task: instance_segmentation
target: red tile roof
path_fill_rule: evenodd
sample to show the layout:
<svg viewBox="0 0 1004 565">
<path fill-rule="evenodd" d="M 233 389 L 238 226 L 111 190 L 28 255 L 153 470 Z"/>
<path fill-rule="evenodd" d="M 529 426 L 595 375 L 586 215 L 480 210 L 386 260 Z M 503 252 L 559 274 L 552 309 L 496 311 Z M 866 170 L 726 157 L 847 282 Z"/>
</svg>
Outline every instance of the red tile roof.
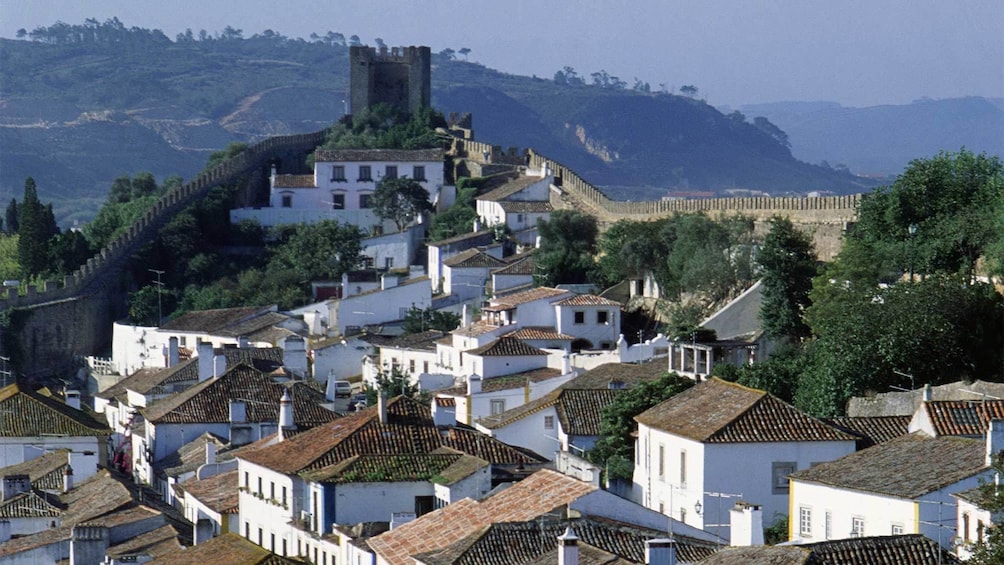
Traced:
<svg viewBox="0 0 1004 565">
<path fill-rule="evenodd" d="M 317 188 L 314 181 L 314 174 L 304 175 L 282 174 L 280 175 L 276 175 L 273 184 L 273 188 Z"/>
<path fill-rule="evenodd" d="M 290 558 L 282 557 L 272 553 L 235 533 L 227 533 L 193 546 L 172 552 L 150 562 L 154 565 L 302 565 L 302 561 Z"/>
<path fill-rule="evenodd" d="M 538 287 L 532 289 L 506 296 L 500 300 L 491 300 L 491 306 L 486 309 L 507 309 L 531 302 L 544 299 L 551 299 L 556 300 L 563 297 L 567 297 L 571 295 L 571 291 L 564 290 L 546 287 Z"/>
<path fill-rule="evenodd" d="M 547 177 L 525 176 L 521 176 L 513 180 L 478 197 L 477 200 L 484 201 L 502 201 L 511 196 L 535 184 L 545 181 Z"/>
<path fill-rule="evenodd" d="M 238 471 L 234 470 L 204 479 L 190 479 L 180 484 L 182 489 L 190 495 L 212 510 L 224 514 L 236 513 L 239 505 L 238 476 Z"/>
<path fill-rule="evenodd" d="M 83 437 L 108 435 L 111 431 L 106 425 L 98 421 L 86 412 L 75 409 L 54 398 L 23 389 L 16 383 L 0 388 L 0 437 L 34 437 L 52 435 Z"/>
<path fill-rule="evenodd" d="M 715 378 L 711 378 L 663 402 L 635 417 L 636 421 L 647 426 L 703 443 L 737 443 L 815 441 L 855 441 L 855 437 L 807 415 L 790 405 L 765 392 Z"/>
<path fill-rule="evenodd" d="M 564 340 L 571 341 L 575 339 L 573 336 L 559 333 L 552 327 L 543 327 L 528 326 L 520 328 L 507 336 L 515 339 L 528 340 Z"/>
<path fill-rule="evenodd" d="M 596 295 L 586 294 L 576 295 L 558 302 L 557 305 L 564 306 L 615 306 L 620 307 L 621 303 Z"/>
<path fill-rule="evenodd" d="M 468 355 L 484 357 L 513 356 L 546 356 L 547 352 L 532 346 L 521 340 L 510 335 L 506 335 L 496 339 L 481 347 L 464 352 Z"/>
<path fill-rule="evenodd" d="M 926 401 L 922 403 L 921 408 L 926 413 L 932 424 L 936 435 L 979 436 L 985 435 L 990 420 L 997 419 L 1004 419 L 1004 400 L 995 400 L 990 399 L 973 401 L 956 400 L 942 401 Z"/>
<path fill-rule="evenodd" d="M 443 261 L 442 264 L 455 269 L 464 268 L 497 268 L 507 265 L 504 261 L 496 258 L 478 249 L 474 248 L 463 251 Z"/>
</svg>

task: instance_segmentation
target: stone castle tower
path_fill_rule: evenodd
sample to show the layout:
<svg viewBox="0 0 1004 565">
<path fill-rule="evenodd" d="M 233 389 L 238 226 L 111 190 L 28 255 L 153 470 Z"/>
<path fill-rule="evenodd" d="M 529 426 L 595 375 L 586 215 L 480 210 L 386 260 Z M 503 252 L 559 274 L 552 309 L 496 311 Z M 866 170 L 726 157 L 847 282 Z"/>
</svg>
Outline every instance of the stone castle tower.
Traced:
<svg viewBox="0 0 1004 565">
<path fill-rule="evenodd" d="M 428 46 L 394 48 L 390 50 L 383 48 L 378 51 L 374 48 L 363 46 L 351 46 L 350 51 L 350 112 L 354 114 L 373 104 L 384 103 L 400 108 L 410 113 L 414 113 L 423 106 L 429 106 L 431 102 L 431 50 Z"/>
</svg>

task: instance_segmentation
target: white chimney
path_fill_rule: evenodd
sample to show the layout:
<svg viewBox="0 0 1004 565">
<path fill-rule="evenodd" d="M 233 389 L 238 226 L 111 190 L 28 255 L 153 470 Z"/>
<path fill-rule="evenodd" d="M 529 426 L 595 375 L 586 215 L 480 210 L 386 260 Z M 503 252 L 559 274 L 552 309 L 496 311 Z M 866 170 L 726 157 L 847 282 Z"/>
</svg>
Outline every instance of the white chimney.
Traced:
<svg viewBox="0 0 1004 565">
<path fill-rule="evenodd" d="M 285 432 L 290 430 L 295 429 L 293 405 L 288 389 L 285 389 L 280 400 L 279 415 L 279 436 L 280 440 L 285 438 Z"/>
<path fill-rule="evenodd" d="M 663 538 L 661 539 L 653 539 L 645 541 L 646 565 L 676 565 L 676 555 L 675 540 Z"/>
<path fill-rule="evenodd" d="M 1002 450 L 1004 450 L 1004 420 L 1000 419 L 994 419 L 989 422 L 986 438 L 986 464 L 989 466 L 993 465 L 995 456 Z"/>
<path fill-rule="evenodd" d="M 731 546 L 739 546 L 764 545 L 764 535 L 762 513 L 761 506 L 738 501 L 730 511 Z"/>
<path fill-rule="evenodd" d="M 482 389 L 482 377 L 475 374 L 472 374 L 467 377 L 467 393 L 470 397 L 470 395 L 479 394 Z"/>
<path fill-rule="evenodd" d="M 469 309 L 467 304 L 462 305 L 461 323 L 461 327 L 465 327 L 469 326 L 472 322 L 471 317 L 471 313 Z"/>
<path fill-rule="evenodd" d="M 378 401 L 378 408 L 379 420 L 381 424 L 387 424 L 388 422 L 387 401 L 388 403 L 387 394 L 385 390 L 379 390 L 377 395 Z"/>
<path fill-rule="evenodd" d="M 220 354 L 213 357 L 213 377 L 220 377 L 226 372 L 227 368 L 227 360 L 225 355 Z"/>
<path fill-rule="evenodd" d="M 73 471 L 71 466 L 67 465 L 64 471 L 63 478 L 63 492 L 66 493 L 73 489 Z"/>
<path fill-rule="evenodd" d="M 303 338 L 298 336 L 290 336 L 285 339 L 283 343 L 283 366 L 287 370 L 296 378 L 305 378 L 307 371 L 307 355 L 306 346 Z"/>
<path fill-rule="evenodd" d="M 924 402 L 928 402 L 932 401 L 933 393 L 930 383 L 924 384 L 922 395 L 922 399 Z"/>
<path fill-rule="evenodd" d="M 169 338 L 168 350 L 167 367 L 174 367 L 180 362 L 179 349 L 179 340 L 175 335 Z"/>
<path fill-rule="evenodd" d="M 579 552 L 578 543 L 579 539 L 572 531 L 569 525 L 563 534 L 557 538 L 559 543 L 558 565 L 579 565 Z"/>
<path fill-rule="evenodd" d="M 481 229 L 479 218 L 475 218 L 473 222 L 473 232 L 477 232 L 480 231 L 480 227 Z"/>
<path fill-rule="evenodd" d="M 3 518 L 0 522 L 0 543 L 6 542 L 10 540 L 12 536 L 12 529 L 10 521 Z"/>
<path fill-rule="evenodd" d="M 570 355 L 566 352 L 562 357 L 562 375 L 566 375 L 571 372 Z"/>
<path fill-rule="evenodd" d="M 210 465 L 216 463 L 216 455 L 217 455 L 215 442 L 208 438 L 205 444 L 205 464 Z"/>
<path fill-rule="evenodd" d="M 199 342 L 197 348 L 198 366 L 198 370 L 199 381 L 202 382 L 213 377 L 213 372 L 214 368 L 213 361 L 213 346 L 211 342 Z"/>
<path fill-rule="evenodd" d="M 66 405 L 77 410 L 81 410 L 80 392 L 76 390 L 65 390 L 65 401 Z"/>
</svg>

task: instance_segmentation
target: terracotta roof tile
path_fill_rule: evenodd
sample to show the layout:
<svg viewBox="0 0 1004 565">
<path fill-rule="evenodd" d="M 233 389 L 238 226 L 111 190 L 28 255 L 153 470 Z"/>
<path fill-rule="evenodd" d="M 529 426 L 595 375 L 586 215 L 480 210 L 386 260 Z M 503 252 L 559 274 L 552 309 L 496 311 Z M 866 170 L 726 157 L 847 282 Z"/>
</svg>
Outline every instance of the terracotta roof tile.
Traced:
<svg viewBox="0 0 1004 565">
<path fill-rule="evenodd" d="M 525 326 L 507 335 L 507 337 L 523 340 L 562 340 L 571 341 L 575 339 L 573 336 L 559 333 L 552 327 L 545 327 Z"/>
<path fill-rule="evenodd" d="M 801 546 L 811 550 L 814 557 L 820 557 L 823 563 L 921 565 L 955 565 L 961 562 L 956 555 L 938 546 L 936 542 L 920 534 L 908 534 L 904 535 L 867 537 L 833 540 L 808 544 Z"/>
<path fill-rule="evenodd" d="M 271 308 L 254 307 L 237 307 L 239 308 L 217 309 L 189 312 L 182 315 L 161 326 L 158 330 L 165 331 L 175 331 L 213 333 L 218 329 L 237 322 L 250 318 L 258 314 L 271 310 Z"/>
<path fill-rule="evenodd" d="M 501 327 L 486 322 L 482 320 L 476 320 L 467 326 L 459 328 L 453 332 L 453 334 L 465 337 L 476 337 L 495 330 L 497 330 Z"/>
<path fill-rule="evenodd" d="M 535 271 L 535 260 L 531 251 L 515 256 L 516 260 L 512 260 L 513 258 L 507 258 L 507 266 L 492 271 L 492 275 L 532 275 Z"/>
<path fill-rule="evenodd" d="M 521 292 L 509 295 L 498 301 L 492 299 L 491 306 L 487 309 L 504 309 L 513 308 L 520 305 L 539 300 L 548 299 L 557 300 L 560 298 L 567 297 L 572 294 L 570 291 L 546 287 L 538 287 Z"/>
<path fill-rule="evenodd" d="M 481 230 L 476 232 L 469 232 L 434 242 L 427 243 L 431 247 L 441 247 L 450 245 L 467 240 L 471 240 L 469 245 L 488 245 L 494 241 L 494 230 Z"/>
<path fill-rule="evenodd" d="M 427 565 L 519 565 L 541 563 L 557 563 L 557 559 L 542 562 L 541 557 L 551 556 L 557 551 L 557 538 L 569 528 L 578 539 L 580 563 L 645 563 L 645 541 L 666 535 L 661 531 L 585 518 L 569 520 L 528 521 L 495 523 L 475 531 L 465 538 L 440 550 L 415 556 Z M 677 535 L 677 557 L 682 562 L 691 562 L 712 555 L 718 548 L 713 544 Z M 596 552 L 601 561 L 589 561 L 590 552 Z M 614 561 L 618 556 L 624 561 Z"/>
<path fill-rule="evenodd" d="M 476 248 L 472 248 L 461 252 L 443 261 L 442 265 L 457 269 L 462 268 L 498 268 L 507 265 L 504 261 L 496 258 Z"/>
<path fill-rule="evenodd" d="M 450 449 L 450 453 L 442 453 L 368 455 L 354 456 L 333 465 L 312 471 L 305 472 L 300 476 L 309 481 L 336 483 L 431 481 L 442 484 L 451 484 L 487 466 L 489 462 Z"/>
<path fill-rule="evenodd" d="M 237 457 L 282 473 L 291 474 L 323 468 L 360 455 L 400 455 L 430 453 L 445 446 L 482 458 L 494 464 L 522 463 L 531 464 L 543 461 L 542 457 L 532 455 L 473 430 L 462 430 L 458 427 L 438 428 L 434 425 L 429 407 L 409 398 L 397 397 L 387 402 L 388 422 L 383 424 L 379 420 L 378 406 L 373 406 L 302 433 L 276 444 L 238 453 Z"/>
<path fill-rule="evenodd" d="M 235 470 L 204 479 L 190 479 L 180 484 L 185 492 L 198 500 L 212 510 L 223 514 L 236 513 L 239 504 L 238 477 L 238 471 Z"/>
<path fill-rule="evenodd" d="M 942 401 L 927 401 L 922 403 L 921 407 L 927 414 L 934 428 L 936 435 L 983 436 L 986 432 L 990 419 L 1004 419 L 1004 400 L 989 400 L 967 401 L 956 400 Z"/>
<path fill-rule="evenodd" d="M 313 174 L 302 175 L 286 174 L 279 174 L 274 177 L 273 188 L 317 188 L 315 183 Z"/>
<path fill-rule="evenodd" d="M 302 565 L 301 561 L 276 555 L 234 533 L 227 533 L 193 546 L 172 552 L 150 562 L 154 565 Z"/>
<path fill-rule="evenodd" d="M 15 383 L 0 389 L 0 437 L 34 437 L 53 434 L 80 437 L 108 435 L 111 431 L 106 426 L 87 413 L 73 408 L 56 399 L 22 389 Z"/>
<path fill-rule="evenodd" d="M 707 443 L 742 443 L 808 441 L 852 441 L 856 438 L 803 413 L 766 392 L 713 378 L 676 395 L 639 415 L 634 419 L 644 425 L 696 441 Z"/>
<path fill-rule="evenodd" d="M 62 449 L 55 451 L 49 452 L 39 457 L 0 469 L 0 477 L 14 475 L 28 475 L 32 487 L 42 490 L 51 491 L 61 491 L 63 487 L 63 477 L 65 469 L 69 466 L 69 457 L 70 451 L 66 449 Z"/>
<path fill-rule="evenodd" d="M 568 504 L 586 494 L 595 491 L 597 487 L 550 470 L 541 470 L 508 488 L 480 502 L 466 498 L 371 539 L 368 544 L 390 565 L 408 565 L 412 563 L 411 556 L 444 548 L 493 523 L 531 520 Z"/>
<path fill-rule="evenodd" d="M 580 294 L 557 302 L 558 305 L 563 306 L 614 306 L 621 307 L 620 303 L 600 296 L 588 294 Z"/>
<path fill-rule="evenodd" d="M 391 348 L 424 351 L 435 351 L 436 342 L 448 334 L 437 330 L 427 330 L 427 331 L 411 334 L 405 334 L 398 336 L 366 335 L 362 336 L 361 339 L 375 346 Z"/>
<path fill-rule="evenodd" d="M 174 551 L 183 549 L 178 540 L 178 533 L 172 525 L 168 524 L 132 538 L 122 543 L 112 546 L 106 551 L 106 555 L 113 558 L 118 558 L 135 555 L 143 555 L 155 559 Z"/>
<path fill-rule="evenodd" d="M 541 382 L 562 376 L 561 369 L 541 368 L 519 374 L 487 378 L 482 380 L 481 389 L 483 393 L 487 393 L 526 387 L 531 382 Z M 436 391 L 436 395 L 455 396 L 467 396 L 467 385 L 463 384 Z"/>
<path fill-rule="evenodd" d="M 533 185 L 547 180 L 547 177 L 521 176 L 475 198 L 478 200 L 485 201 L 501 201 Z"/>
<path fill-rule="evenodd" d="M 230 369 L 220 377 L 209 379 L 173 396 L 154 403 L 141 411 L 149 423 L 224 423 L 230 421 L 230 399 L 246 399 L 247 422 L 278 422 L 279 400 L 285 390 L 290 390 L 293 402 L 294 422 L 301 428 L 310 428 L 337 418 L 336 414 L 320 406 L 325 397 L 320 392 L 300 382 L 284 384 L 275 382 L 271 377 L 243 363 Z"/>
<path fill-rule="evenodd" d="M 363 162 L 367 161 L 406 162 L 442 161 L 444 157 L 444 151 L 440 149 L 415 149 L 411 150 L 399 149 L 319 149 L 314 152 L 315 162 Z"/>
<path fill-rule="evenodd" d="M 546 352 L 530 345 L 520 339 L 515 338 L 510 335 L 505 335 L 481 347 L 465 351 L 466 355 L 486 357 L 509 356 L 547 356 Z"/>
<path fill-rule="evenodd" d="M 823 418 L 824 422 L 853 435 L 858 437 L 858 449 L 863 449 L 870 446 L 890 440 L 908 433 L 908 427 L 912 416 L 877 416 L 875 417 L 847 417 Z"/>
<path fill-rule="evenodd" d="M 52 504 L 36 490 L 32 489 L 26 492 L 20 493 L 0 502 L 0 518 L 6 519 L 25 518 L 36 518 L 57 517 L 61 515 L 62 509 Z"/>
<path fill-rule="evenodd" d="M 546 213 L 554 210 L 549 201 L 502 201 L 498 203 L 505 213 Z"/>
<path fill-rule="evenodd" d="M 981 472 L 986 468 L 985 440 L 951 436 L 929 437 L 918 431 L 856 452 L 837 460 L 819 464 L 791 475 L 796 480 L 824 484 L 839 488 L 875 493 L 912 499 Z"/>
</svg>

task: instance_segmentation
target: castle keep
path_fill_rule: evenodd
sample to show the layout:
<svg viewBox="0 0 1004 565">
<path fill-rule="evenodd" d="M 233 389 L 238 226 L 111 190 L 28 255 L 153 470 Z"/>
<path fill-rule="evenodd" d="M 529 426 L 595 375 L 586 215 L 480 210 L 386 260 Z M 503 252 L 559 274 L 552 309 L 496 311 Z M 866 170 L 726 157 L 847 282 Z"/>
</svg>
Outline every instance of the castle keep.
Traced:
<svg viewBox="0 0 1004 565">
<path fill-rule="evenodd" d="M 410 113 L 414 113 L 423 106 L 431 106 L 431 51 L 429 47 L 402 47 L 389 50 L 385 47 L 378 51 L 374 48 L 365 46 L 352 46 L 350 50 L 350 112 L 355 114 L 374 104 L 383 103 L 399 108 Z"/>
</svg>

